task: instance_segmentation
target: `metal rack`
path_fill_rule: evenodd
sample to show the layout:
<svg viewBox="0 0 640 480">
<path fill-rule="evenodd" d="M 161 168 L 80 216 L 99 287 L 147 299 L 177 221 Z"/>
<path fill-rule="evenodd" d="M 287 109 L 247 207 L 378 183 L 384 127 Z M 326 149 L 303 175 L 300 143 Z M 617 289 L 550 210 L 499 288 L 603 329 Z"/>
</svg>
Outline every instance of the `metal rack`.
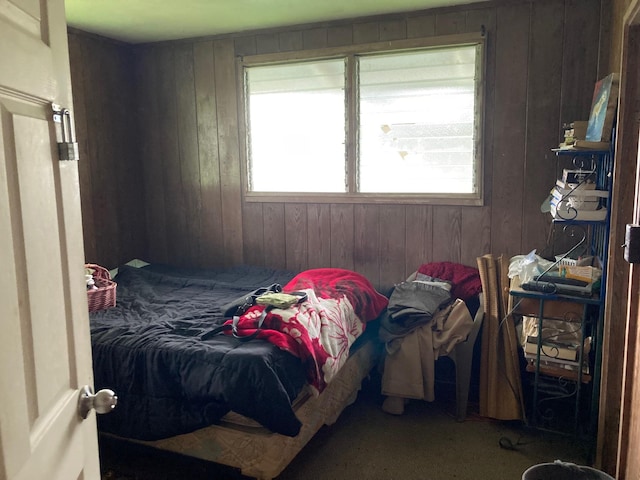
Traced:
<svg viewBox="0 0 640 480">
<path fill-rule="evenodd" d="M 607 211 L 603 221 L 588 221 L 569 218 L 554 218 L 552 228 L 562 227 L 564 231 L 583 232 L 570 250 L 556 260 L 555 266 L 578 247 L 580 242 L 584 243 L 585 252 L 598 258 L 602 268 L 601 287 L 589 297 L 544 292 L 526 291 L 517 287 L 509 290 L 517 306 L 524 303 L 528 308 L 514 308 L 514 313 L 537 317 L 538 335 L 538 348 L 533 367 L 527 369 L 532 372 L 532 402 L 527 422 L 533 427 L 567 433 L 587 439 L 594 445 L 597 431 L 602 352 L 602 338 L 606 284 L 607 256 L 609 239 L 612 177 L 614 150 L 597 150 L 559 149 L 554 151 L 559 160 L 570 160 L 576 168 L 594 168 L 596 189 L 609 191 L 609 196 L 601 200 Z M 580 338 L 592 337 L 590 371 L 586 375 L 581 367 L 585 358 L 584 341 L 580 344 L 577 372 L 550 371 L 541 365 L 542 329 L 544 322 L 550 318 L 549 311 L 560 305 L 573 305 L 583 313 L 563 320 L 576 323 L 581 333 Z"/>
</svg>

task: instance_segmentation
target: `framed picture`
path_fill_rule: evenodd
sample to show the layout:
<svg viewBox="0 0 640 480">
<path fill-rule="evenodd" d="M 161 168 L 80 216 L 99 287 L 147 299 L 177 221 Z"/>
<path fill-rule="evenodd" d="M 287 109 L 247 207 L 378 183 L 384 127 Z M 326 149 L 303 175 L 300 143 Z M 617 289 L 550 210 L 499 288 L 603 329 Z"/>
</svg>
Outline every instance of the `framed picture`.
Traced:
<svg viewBox="0 0 640 480">
<path fill-rule="evenodd" d="M 619 83 L 619 74 L 613 73 L 596 82 L 594 92 L 587 129 L 585 140 L 593 142 L 610 142 L 611 138 L 612 130 L 617 110 Z"/>
</svg>

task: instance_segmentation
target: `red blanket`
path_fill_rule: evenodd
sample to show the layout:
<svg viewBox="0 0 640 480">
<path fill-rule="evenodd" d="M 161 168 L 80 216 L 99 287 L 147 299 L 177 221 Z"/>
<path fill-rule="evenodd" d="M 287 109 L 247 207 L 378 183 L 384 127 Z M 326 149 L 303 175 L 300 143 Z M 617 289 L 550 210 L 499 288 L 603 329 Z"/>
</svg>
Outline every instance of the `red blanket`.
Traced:
<svg viewBox="0 0 640 480">
<path fill-rule="evenodd" d="M 482 290 L 482 285 L 478 269 L 476 268 L 452 262 L 434 262 L 421 265 L 418 270 L 418 272 L 432 277 L 451 282 L 452 286 L 451 291 L 451 295 L 455 298 L 460 298 L 466 301 L 479 294 Z"/>
<path fill-rule="evenodd" d="M 367 322 L 378 317 L 387 306 L 388 299 L 374 289 L 370 282 L 364 276 L 349 270 L 325 268 L 303 271 L 282 288 L 284 292 L 303 291 L 307 293 L 307 301 L 287 309 L 272 309 L 266 316 L 257 336 L 268 341 L 300 358 L 305 364 L 310 385 L 319 393 L 325 388 L 348 358 L 350 347 L 365 329 Z M 256 331 L 257 322 L 264 308 L 257 305 L 252 307 L 240 317 L 238 324 L 238 334 L 249 335 Z"/>
</svg>

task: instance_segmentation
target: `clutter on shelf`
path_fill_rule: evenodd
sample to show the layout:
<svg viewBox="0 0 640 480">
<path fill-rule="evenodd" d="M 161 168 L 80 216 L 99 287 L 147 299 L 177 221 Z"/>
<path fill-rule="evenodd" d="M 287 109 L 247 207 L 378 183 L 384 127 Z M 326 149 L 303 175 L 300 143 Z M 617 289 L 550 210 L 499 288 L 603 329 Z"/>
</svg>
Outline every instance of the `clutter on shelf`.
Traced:
<svg viewBox="0 0 640 480">
<path fill-rule="evenodd" d="M 556 257 L 555 261 L 547 260 L 535 254 L 535 249 L 530 254 L 515 256 L 511 258 L 508 274 L 510 278 L 518 277 L 519 288 L 526 290 L 552 294 L 556 293 L 568 295 L 589 296 L 599 289 L 602 275 L 602 270 L 597 258 L 589 256 L 575 259 L 570 258 L 566 255 Z"/>
</svg>

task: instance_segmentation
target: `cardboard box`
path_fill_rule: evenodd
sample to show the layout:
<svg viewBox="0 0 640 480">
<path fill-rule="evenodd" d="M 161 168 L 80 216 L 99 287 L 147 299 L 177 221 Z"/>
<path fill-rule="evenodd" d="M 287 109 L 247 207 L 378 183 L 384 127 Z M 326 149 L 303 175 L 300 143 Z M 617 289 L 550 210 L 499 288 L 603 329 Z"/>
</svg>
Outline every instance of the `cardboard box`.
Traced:
<svg viewBox="0 0 640 480">
<path fill-rule="evenodd" d="M 582 322 L 586 308 L 584 304 L 567 300 L 545 300 L 544 301 L 543 317 L 547 319 L 556 319 L 573 322 Z M 540 316 L 540 300 L 536 298 L 523 297 L 510 295 L 509 302 L 509 308 L 512 309 L 514 314 L 534 317 Z M 511 281 L 510 290 L 521 290 L 519 277 L 515 276 Z"/>
<path fill-rule="evenodd" d="M 584 305 L 574 302 L 557 300 L 545 300 L 544 303 L 543 317 L 549 319 L 559 319 L 567 321 L 576 322 L 582 321 L 584 314 Z M 520 297 L 514 300 L 514 307 L 517 303 L 514 313 L 522 315 L 538 317 L 540 312 L 540 300 L 531 298 Z"/>
</svg>

